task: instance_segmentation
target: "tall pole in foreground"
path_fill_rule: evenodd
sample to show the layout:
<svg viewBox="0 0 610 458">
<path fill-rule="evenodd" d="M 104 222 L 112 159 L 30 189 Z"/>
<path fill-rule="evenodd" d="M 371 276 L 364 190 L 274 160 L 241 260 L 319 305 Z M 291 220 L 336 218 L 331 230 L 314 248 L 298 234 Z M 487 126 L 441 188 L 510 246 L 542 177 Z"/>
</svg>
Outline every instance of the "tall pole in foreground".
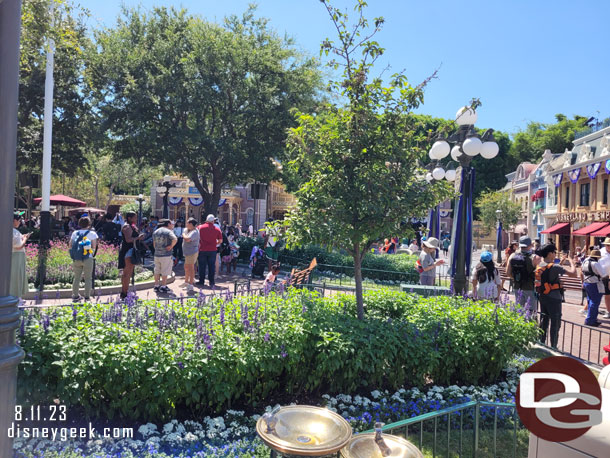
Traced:
<svg viewBox="0 0 610 458">
<path fill-rule="evenodd" d="M 24 357 L 23 350 L 15 344 L 15 331 L 19 325 L 18 298 L 9 295 L 11 268 L 10 260 L 12 251 L 12 217 L 14 201 L 16 158 L 19 52 L 19 45 L 21 18 L 21 0 L 0 0 L 0 164 L 0 239 L 0 283 L 0 456 L 9 457 L 13 455 L 13 441 L 8 436 L 8 430 L 14 417 L 17 377 L 16 367 Z"/>
<path fill-rule="evenodd" d="M 54 79 L 53 75 L 54 67 L 54 52 L 55 44 L 53 39 L 49 37 L 47 45 L 44 111 L 42 180 L 41 190 L 42 196 L 41 202 L 40 223 L 40 238 L 38 272 L 38 287 L 41 292 L 44 288 L 46 273 L 46 264 L 47 250 L 51 235 L 50 195 L 51 177 L 52 137 L 53 111 L 53 97 Z M 51 26 L 53 23 L 54 11 L 54 2 L 51 2 L 50 12 L 51 22 Z"/>
</svg>

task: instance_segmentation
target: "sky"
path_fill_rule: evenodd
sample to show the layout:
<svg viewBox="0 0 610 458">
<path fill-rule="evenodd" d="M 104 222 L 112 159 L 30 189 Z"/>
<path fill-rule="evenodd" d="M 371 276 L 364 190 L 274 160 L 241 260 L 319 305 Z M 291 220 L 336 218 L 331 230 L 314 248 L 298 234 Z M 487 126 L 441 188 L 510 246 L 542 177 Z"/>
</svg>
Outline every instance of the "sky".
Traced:
<svg viewBox="0 0 610 458">
<path fill-rule="evenodd" d="M 418 84 L 438 69 L 438 76 L 427 85 L 423 106 L 416 111 L 437 117 L 452 118 L 458 109 L 476 96 L 483 104 L 478 110 L 478 127 L 495 129 L 513 134 L 525 128 L 529 121 L 553 123 L 558 112 L 571 117 L 575 114 L 602 119 L 610 116 L 610 61 L 607 57 L 609 2 L 604 0 L 581 2 L 565 0 L 482 0 L 478 1 L 420 0 L 369 0 L 366 17 L 384 16 L 386 23 L 376 39 L 386 51 L 376 64 L 375 72 L 379 73 L 390 65 L 389 74 L 403 70 L 412 84 Z M 313 56 L 319 56 L 319 43 L 327 37 L 333 40 L 336 32 L 323 5 L 317 0 L 258 0 L 258 14 L 269 19 L 272 27 L 282 35 L 286 33 L 295 39 L 298 47 Z M 90 10 L 89 25 L 93 27 L 112 27 L 121 11 L 121 5 L 149 10 L 155 6 L 181 7 L 210 21 L 221 22 L 225 16 L 244 13 L 250 0 L 80 0 L 80 4 Z M 355 0 L 334 0 L 333 5 L 351 11 Z"/>
</svg>

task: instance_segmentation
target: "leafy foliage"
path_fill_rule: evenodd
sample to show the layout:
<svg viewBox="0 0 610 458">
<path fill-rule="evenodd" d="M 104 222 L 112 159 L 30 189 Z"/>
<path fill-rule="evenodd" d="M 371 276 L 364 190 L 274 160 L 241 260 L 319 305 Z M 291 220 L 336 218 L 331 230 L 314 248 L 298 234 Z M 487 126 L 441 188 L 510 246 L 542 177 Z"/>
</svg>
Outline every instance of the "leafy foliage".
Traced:
<svg viewBox="0 0 610 458">
<path fill-rule="evenodd" d="M 325 39 L 320 52 L 331 57 L 330 67 L 343 69 L 343 80 L 330 83 L 329 88 L 340 99 L 346 101 L 343 106 L 327 102 L 315 115 L 297 112 L 298 127 L 290 129 L 288 144 L 292 173 L 307 178 L 297 191 L 297 206 L 289 215 L 289 244 L 300 245 L 311 243 L 330 245 L 345 249 L 354 259 L 356 290 L 359 306 L 358 316 L 363 319 L 361 261 L 371 245 L 389 234 L 395 234 L 406 228 L 406 217 L 419 216 L 451 194 L 447 183 L 427 184 L 417 161 L 422 153 L 417 144 L 416 120 L 409 112 L 422 102 L 425 82 L 414 88 L 401 73 L 393 75 L 388 86 L 383 85 L 381 78 L 370 78 L 369 72 L 376 59 L 385 51 L 373 38 L 384 22 L 383 18 L 375 18 L 372 29 L 363 14 L 367 2 L 358 0 L 355 5 L 357 20 L 350 25 L 347 14 L 323 1 L 338 34 L 338 43 Z"/>
<path fill-rule="evenodd" d="M 496 211 L 501 209 L 501 220 L 504 227 L 508 227 L 516 224 L 521 216 L 522 210 L 521 205 L 511 200 L 509 193 L 499 191 L 489 191 L 483 193 L 476 201 L 476 206 L 480 213 L 480 219 L 487 230 L 496 227 L 498 217 Z"/>
<path fill-rule="evenodd" d="M 55 40 L 53 141 L 52 160 L 54 172 L 62 172 L 71 176 L 77 173 L 86 163 L 85 153 L 90 143 L 89 107 L 82 79 L 82 73 L 85 63 L 85 51 L 90 45 L 85 24 L 86 12 L 72 6 L 69 2 L 56 0 L 24 0 L 22 8 L 22 21 L 19 94 L 17 163 L 20 171 L 40 172 L 42 162 L 43 120 L 45 88 L 47 36 Z M 53 25 L 49 12 L 51 3 L 55 3 Z"/>
<path fill-rule="evenodd" d="M 574 116 L 574 119 L 568 119 L 564 114 L 557 114 L 555 117 L 557 122 L 553 124 L 546 124 L 535 122 L 530 122 L 524 131 L 519 132 L 515 134 L 510 150 L 510 154 L 517 159 L 518 163 L 523 162 L 530 162 L 537 163 L 546 149 L 550 149 L 552 153 L 563 153 L 566 148 L 571 150 L 575 132 L 582 130 L 585 126 L 587 118 L 580 116 Z"/>
<path fill-rule="evenodd" d="M 304 57 L 295 49 L 291 40 L 279 38 L 269 27 L 267 20 L 255 18 L 251 8 L 240 18 L 232 16 L 221 26 L 187 14 L 185 10 L 155 8 L 148 14 L 135 10 L 125 10 L 116 27 L 96 32 L 97 48 L 91 56 L 87 74 L 90 85 L 95 90 L 103 126 L 116 140 L 116 154 L 121 157 L 142 158 L 148 164 L 159 165 L 189 177 L 203 196 L 206 214 L 217 208 L 222 188 L 256 179 L 269 180 L 276 173 L 271 158 L 282 156 L 286 128 L 295 124 L 289 112 L 295 106 L 306 110 L 312 106 L 319 79 L 315 61 Z"/>
<path fill-rule="evenodd" d="M 369 293 L 365 296 L 367 320 L 356 319 L 356 298 L 345 296 L 322 299 L 314 293 L 292 289 L 286 296 L 272 294 L 266 297 L 219 298 L 204 304 L 202 299 L 165 303 L 152 301 L 87 305 L 77 308 L 61 308 L 48 315 L 38 309 L 25 315 L 20 341 L 28 357 L 20 366 L 19 403 L 36 404 L 56 399 L 69 406 L 80 405 L 91 415 L 140 419 L 166 419 L 185 409 L 195 414 L 238 404 L 257 407 L 261 401 L 282 393 L 302 395 L 317 392 L 354 392 L 360 389 L 393 389 L 405 386 L 421 386 L 428 382 L 475 384 L 493 380 L 514 354 L 533 341 L 537 334 L 536 322 L 525 322 L 518 313 L 487 302 L 471 302 L 458 298 L 422 298 L 388 291 Z"/>
</svg>

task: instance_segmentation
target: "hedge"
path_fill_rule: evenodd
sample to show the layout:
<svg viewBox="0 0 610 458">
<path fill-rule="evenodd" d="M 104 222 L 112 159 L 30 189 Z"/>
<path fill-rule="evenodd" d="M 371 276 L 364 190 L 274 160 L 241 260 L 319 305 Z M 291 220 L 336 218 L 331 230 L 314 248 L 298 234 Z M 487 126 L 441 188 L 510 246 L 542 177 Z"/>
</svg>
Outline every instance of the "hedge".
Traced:
<svg viewBox="0 0 610 458">
<path fill-rule="evenodd" d="M 355 317 L 353 296 L 321 298 L 314 293 L 292 290 L 283 296 L 220 298 L 204 303 L 203 298 L 171 303 L 151 301 L 86 305 L 57 309 L 51 315 L 38 309 L 24 314 L 19 341 L 28 356 L 19 367 L 19 404 L 43 404 L 55 399 L 68 406 L 81 406 L 89 415 L 112 418 L 118 416 L 140 420 L 174 418 L 180 411 L 195 414 L 239 406 L 257 408 L 273 396 L 330 393 L 352 393 L 368 389 L 394 389 L 430 383 L 480 384 L 495 380 L 512 357 L 537 338 L 536 322 L 524 320 L 518 312 L 487 302 L 473 302 L 458 298 L 421 298 L 412 295 L 384 290 L 365 294 L 367 318 L 361 322 Z"/>
</svg>

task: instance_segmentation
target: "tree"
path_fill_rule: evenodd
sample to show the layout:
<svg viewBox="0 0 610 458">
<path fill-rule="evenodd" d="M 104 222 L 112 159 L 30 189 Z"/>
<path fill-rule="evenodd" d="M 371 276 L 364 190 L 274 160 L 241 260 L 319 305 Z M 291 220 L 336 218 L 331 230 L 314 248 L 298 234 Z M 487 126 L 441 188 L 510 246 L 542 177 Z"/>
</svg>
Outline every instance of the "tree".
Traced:
<svg viewBox="0 0 610 458">
<path fill-rule="evenodd" d="M 87 120 L 90 111 L 82 79 L 84 64 L 84 51 L 90 44 L 86 34 L 85 20 L 86 12 L 75 8 L 65 1 L 59 0 L 24 0 L 22 8 L 22 24 L 19 93 L 17 165 L 19 171 L 40 172 L 42 165 L 42 153 L 44 98 L 46 67 L 46 39 L 51 36 L 55 41 L 53 142 L 52 155 L 53 172 L 75 176 L 86 164 L 85 156 L 90 129 Z M 53 25 L 49 13 L 51 2 L 55 3 Z"/>
<path fill-rule="evenodd" d="M 425 180 L 425 171 L 416 164 L 422 153 L 415 140 L 417 119 L 409 113 L 422 102 L 424 84 L 412 87 L 402 74 L 393 75 L 388 86 L 384 86 L 380 78 L 370 78 L 369 72 L 374 62 L 384 51 L 372 38 L 383 23 L 383 18 L 375 18 L 373 30 L 369 33 L 368 21 L 364 16 L 365 1 L 358 0 L 355 7 L 358 18 L 355 24 L 348 24 L 348 16 L 330 5 L 327 1 L 323 2 L 338 32 L 338 44 L 326 39 L 322 45 L 322 52 L 333 55 L 330 66 L 343 69 L 343 80 L 330 83 L 330 89 L 344 105 L 327 103 L 315 115 L 297 112 L 298 126 L 289 130 L 288 149 L 292 160 L 288 164 L 295 173 L 308 178 L 297 191 L 297 206 L 288 216 L 288 242 L 292 245 L 319 243 L 345 249 L 353 258 L 359 319 L 364 318 L 361 261 L 374 242 L 406 230 L 405 220 L 413 216 L 419 216 L 451 194 L 449 183 L 428 184 Z"/>
<path fill-rule="evenodd" d="M 524 131 L 519 132 L 515 135 L 511 146 L 510 153 L 515 159 L 517 163 L 526 162 L 530 162 L 537 163 L 546 149 L 550 149 L 554 153 L 563 153 L 566 149 L 571 149 L 575 132 L 585 129 L 587 118 L 580 116 L 574 116 L 574 119 L 568 119 L 564 114 L 556 114 L 555 117 L 557 122 L 553 124 L 544 124 L 536 122 L 530 122 Z"/>
<path fill-rule="evenodd" d="M 214 213 L 217 208 L 222 188 L 254 180 L 270 180 L 276 172 L 272 159 L 282 157 L 287 128 L 295 123 L 290 111 L 294 106 L 306 110 L 314 104 L 319 77 L 315 61 L 304 57 L 296 51 L 291 40 L 278 38 L 269 28 L 266 20 L 255 18 L 251 8 L 240 18 L 231 16 L 222 27 L 188 15 L 185 10 L 156 8 L 148 15 L 136 10 L 127 10 L 114 28 L 96 32 L 96 48 L 90 59 L 88 78 L 92 88 L 97 90 L 97 104 L 104 127 L 116 143 L 115 152 L 119 158 L 140 158 L 152 165 L 159 165 L 190 178 L 202 195 L 206 213 Z"/>
<path fill-rule="evenodd" d="M 491 229 L 496 226 L 498 219 L 497 210 L 501 210 L 501 220 L 504 227 L 512 226 L 516 224 L 521 216 L 522 209 L 520 205 L 510 199 L 508 192 L 498 191 L 488 191 L 483 193 L 476 201 L 476 206 L 480 213 L 480 219 L 485 229 Z"/>
</svg>

